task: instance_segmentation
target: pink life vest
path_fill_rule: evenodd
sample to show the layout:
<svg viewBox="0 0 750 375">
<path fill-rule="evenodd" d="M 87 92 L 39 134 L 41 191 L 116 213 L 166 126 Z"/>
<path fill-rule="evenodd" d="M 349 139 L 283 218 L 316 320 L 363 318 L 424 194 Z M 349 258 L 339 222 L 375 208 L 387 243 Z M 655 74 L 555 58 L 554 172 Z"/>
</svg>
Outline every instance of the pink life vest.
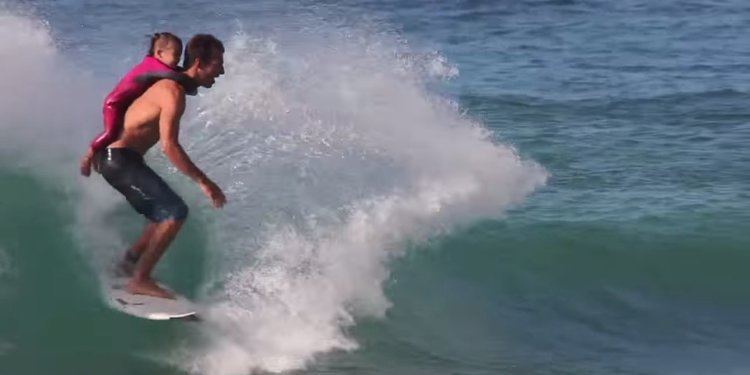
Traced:
<svg viewBox="0 0 750 375">
<path fill-rule="evenodd" d="M 151 56 L 146 56 L 139 64 L 134 67 L 124 76 L 113 90 L 106 96 L 103 107 L 104 131 L 91 142 L 90 147 L 95 151 L 102 149 L 117 140 L 123 127 L 124 117 L 127 108 L 151 86 L 160 79 L 171 79 L 181 84 L 189 95 L 195 95 L 197 87 L 190 78 L 181 73 L 176 69 L 172 68 Z"/>
</svg>

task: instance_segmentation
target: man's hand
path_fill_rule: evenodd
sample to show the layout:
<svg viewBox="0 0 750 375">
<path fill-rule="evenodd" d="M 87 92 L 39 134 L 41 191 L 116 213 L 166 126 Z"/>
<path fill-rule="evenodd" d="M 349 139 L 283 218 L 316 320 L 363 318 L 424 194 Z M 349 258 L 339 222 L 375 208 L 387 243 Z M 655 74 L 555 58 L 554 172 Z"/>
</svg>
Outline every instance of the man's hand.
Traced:
<svg viewBox="0 0 750 375">
<path fill-rule="evenodd" d="M 222 191 L 214 182 L 207 178 L 206 178 L 198 183 L 203 193 L 211 200 L 212 204 L 215 208 L 220 208 L 226 203 L 226 199 L 224 194 Z"/>
</svg>

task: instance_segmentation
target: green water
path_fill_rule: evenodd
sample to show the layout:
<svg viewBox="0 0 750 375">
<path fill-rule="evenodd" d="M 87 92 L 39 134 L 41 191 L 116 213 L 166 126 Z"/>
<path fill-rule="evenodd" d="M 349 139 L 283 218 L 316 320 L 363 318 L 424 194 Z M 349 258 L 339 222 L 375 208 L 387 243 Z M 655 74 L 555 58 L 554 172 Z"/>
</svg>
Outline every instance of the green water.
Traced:
<svg viewBox="0 0 750 375">
<path fill-rule="evenodd" d="M 164 349 L 186 339 L 185 322 L 153 322 L 130 317 L 107 307 L 100 295 L 97 273 L 85 256 L 89 249 L 81 249 L 75 240 L 71 201 L 64 193 L 47 187 L 43 181 L 24 172 L 0 170 L 4 195 L 14 198 L 5 201 L 0 216 L 0 245 L 10 260 L 9 271 L 1 275 L 0 300 L 3 307 L 0 311 L 0 329 L 3 346 L 0 352 L 0 374 L 81 374 L 85 373 L 132 374 L 175 373 L 173 369 L 154 359 L 165 353 Z M 166 282 L 188 295 L 194 296 L 201 281 L 205 244 L 200 225 L 190 220 L 157 271 Z M 136 236 L 140 219 L 134 214 L 129 217 L 123 231 Z"/>
</svg>

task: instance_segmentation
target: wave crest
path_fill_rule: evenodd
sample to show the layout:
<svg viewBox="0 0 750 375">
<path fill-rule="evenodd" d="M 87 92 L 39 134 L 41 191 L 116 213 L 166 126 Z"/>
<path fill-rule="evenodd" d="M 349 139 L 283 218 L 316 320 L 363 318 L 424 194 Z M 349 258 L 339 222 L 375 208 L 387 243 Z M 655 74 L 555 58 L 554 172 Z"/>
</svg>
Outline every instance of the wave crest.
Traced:
<svg viewBox="0 0 750 375">
<path fill-rule="evenodd" d="M 335 349 L 353 350 L 358 344 L 346 331 L 360 317 L 382 317 L 390 304 L 383 291 L 390 260 L 403 254 L 407 243 L 423 241 L 431 236 L 486 217 L 497 217 L 546 181 L 546 172 L 534 162 L 521 160 L 512 147 L 491 142 L 488 132 L 479 124 L 461 114 L 454 102 L 431 93 L 425 86 L 425 72 L 422 66 L 403 64 L 403 44 L 389 43 L 389 39 L 365 40 L 341 34 L 297 35 L 296 43 L 289 44 L 237 34 L 229 43 L 225 57 L 227 76 L 200 98 L 197 119 L 187 126 L 195 136 L 188 147 L 197 159 L 211 166 L 211 175 L 228 188 L 229 203 L 213 224 L 213 264 L 205 298 L 209 306 L 203 344 L 175 352 L 174 362 L 195 373 L 224 374 L 244 372 L 257 368 L 269 371 L 283 371 L 303 367 L 318 353 Z"/>
</svg>

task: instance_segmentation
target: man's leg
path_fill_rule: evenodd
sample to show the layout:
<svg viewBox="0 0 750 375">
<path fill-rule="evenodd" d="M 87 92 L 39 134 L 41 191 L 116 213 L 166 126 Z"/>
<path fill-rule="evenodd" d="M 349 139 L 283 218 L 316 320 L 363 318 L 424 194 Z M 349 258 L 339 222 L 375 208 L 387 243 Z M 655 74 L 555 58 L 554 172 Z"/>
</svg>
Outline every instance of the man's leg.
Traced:
<svg viewBox="0 0 750 375">
<path fill-rule="evenodd" d="M 144 253 L 154 234 L 157 224 L 153 222 L 148 222 L 144 228 L 140 236 L 136 241 L 125 253 L 119 264 L 119 271 L 128 276 L 132 276 L 135 267 L 142 254 Z"/>
<path fill-rule="evenodd" d="M 161 288 L 151 279 L 150 275 L 154 267 L 181 228 L 183 220 L 166 220 L 161 222 L 148 224 L 154 228 L 147 227 L 144 231 L 143 238 L 150 229 L 151 234 L 146 248 L 141 255 L 133 271 L 132 277 L 127 286 L 128 292 L 135 294 L 143 294 L 166 298 L 173 298 L 172 294 Z"/>
<path fill-rule="evenodd" d="M 105 153 L 97 154 L 99 171 L 109 183 L 122 194 L 136 211 L 150 220 L 139 237 L 124 256 L 132 268 L 132 276 L 126 287 L 127 291 L 134 294 L 142 294 L 168 298 L 173 296 L 158 286 L 150 277 L 152 270 L 181 227 L 188 214 L 188 208 L 183 201 L 155 172 L 144 163 L 142 155 L 128 148 L 108 148 Z"/>
</svg>

